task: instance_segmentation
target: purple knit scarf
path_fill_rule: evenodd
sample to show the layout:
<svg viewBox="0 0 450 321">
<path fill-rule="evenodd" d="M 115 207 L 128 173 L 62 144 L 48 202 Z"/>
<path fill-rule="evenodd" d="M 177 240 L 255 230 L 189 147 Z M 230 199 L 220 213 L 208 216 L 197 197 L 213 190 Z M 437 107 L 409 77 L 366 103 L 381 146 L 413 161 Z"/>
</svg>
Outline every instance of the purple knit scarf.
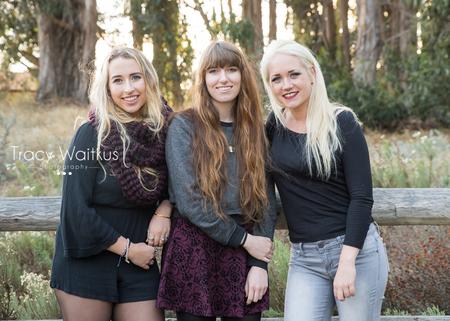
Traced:
<svg viewBox="0 0 450 321">
<path fill-rule="evenodd" d="M 112 172 L 116 177 L 121 187 L 124 197 L 128 200 L 140 205 L 151 205 L 168 197 L 168 173 L 165 158 L 165 142 L 168 126 L 168 118 L 172 110 L 163 99 L 163 113 L 165 120 L 164 126 L 159 132 L 157 137 L 145 122 L 138 122 L 136 121 L 124 124 L 128 135 L 130 138 L 130 143 L 124 159 L 124 155 L 123 145 L 117 123 L 113 120 L 111 123 L 110 133 L 103 142 L 101 146 L 101 153 L 104 155 L 113 155 L 114 152 L 118 153 L 119 158 L 111 157 L 108 163 Z M 139 179 L 136 168 L 149 167 L 157 172 L 157 178 L 141 171 L 141 179 Z M 89 112 L 89 120 L 95 127 L 97 123 L 94 112 Z"/>
</svg>

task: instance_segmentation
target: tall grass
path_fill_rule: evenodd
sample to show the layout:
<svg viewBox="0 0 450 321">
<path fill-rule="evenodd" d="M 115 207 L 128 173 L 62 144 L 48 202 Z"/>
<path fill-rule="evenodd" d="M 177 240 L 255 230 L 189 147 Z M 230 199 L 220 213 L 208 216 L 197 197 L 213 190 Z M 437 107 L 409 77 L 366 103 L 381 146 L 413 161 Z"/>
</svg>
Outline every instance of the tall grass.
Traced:
<svg viewBox="0 0 450 321">
<path fill-rule="evenodd" d="M 394 135 L 383 135 L 379 136 L 374 133 L 369 138 L 369 144 L 372 163 L 372 175 L 374 187 L 388 187 L 393 188 L 400 187 L 404 187 L 408 188 L 413 187 L 419 188 L 440 187 L 450 187 L 450 146 L 449 137 L 437 130 L 431 130 L 427 132 L 417 131 L 408 135 L 404 134 L 400 139 Z"/>
<path fill-rule="evenodd" d="M 285 285 L 287 281 L 287 277 L 289 264 L 290 252 L 289 246 L 286 242 L 279 238 L 274 238 L 274 254 L 271 263 L 269 266 L 270 295 L 270 310 L 264 314 L 268 317 L 273 317 L 283 315 L 284 305 L 284 297 Z"/>
</svg>

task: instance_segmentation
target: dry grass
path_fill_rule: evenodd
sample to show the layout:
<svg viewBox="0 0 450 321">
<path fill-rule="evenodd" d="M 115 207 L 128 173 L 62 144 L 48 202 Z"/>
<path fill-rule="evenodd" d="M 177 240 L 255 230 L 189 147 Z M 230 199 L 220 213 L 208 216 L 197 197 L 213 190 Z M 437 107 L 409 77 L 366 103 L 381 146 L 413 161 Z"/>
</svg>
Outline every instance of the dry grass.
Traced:
<svg viewBox="0 0 450 321">
<path fill-rule="evenodd" d="M 62 168 L 63 159 L 61 155 L 60 148 L 64 151 L 78 126 L 86 118 L 88 107 L 75 105 L 70 103 L 58 101 L 43 105 L 36 103 L 32 94 L 0 94 L 0 121 L 15 118 L 15 123 L 5 145 L 0 147 L 0 162 L 6 164 L 7 174 L 2 176 L 0 171 L 0 195 L 7 196 L 24 196 L 55 195 L 59 194 L 61 177 L 57 175 L 57 170 Z M 401 133 L 383 133 L 372 131 L 366 131 L 371 157 L 373 182 L 375 187 L 450 187 L 450 130 L 410 131 L 406 130 Z M 18 151 L 52 151 L 56 157 L 50 161 L 24 161 L 23 157 L 18 161 Z M 17 146 L 15 154 L 12 146 Z M 3 127 L 0 131 L 0 138 L 3 131 Z M 2 161 L 2 151 L 4 155 Z"/>
<path fill-rule="evenodd" d="M 59 144 L 67 144 L 74 133 L 74 129 L 81 120 L 86 118 L 88 107 L 56 102 L 45 105 L 39 104 L 34 101 L 34 97 L 30 94 L 9 94 L 0 101 L 0 114 L 5 118 L 15 117 L 15 124 L 9 137 L 9 145 L 17 145 L 30 150 L 40 150 L 54 147 Z"/>
<path fill-rule="evenodd" d="M 61 102 L 54 102 L 44 105 L 36 103 L 32 94 L 4 94 L 0 99 L 0 121 L 7 122 L 14 121 L 14 125 L 11 129 L 4 146 L 0 146 L 3 150 L 4 157 L 2 161 L 7 169 L 6 179 L 0 179 L 0 195 L 9 196 L 22 196 L 55 195 L 59 194 L 60 188 L 60 178 L 56 173 L 62 167 L 63 161 L 61 156 L 60 147 L 64 151 L 79 124 L 86 118 L 88 107 Z M 49 161 L 30 160 L 31 152 L 38 151 L 53 153 L 56 157 Z M 0 134 L 2 135 L 3 125 Z"/>
</svg>

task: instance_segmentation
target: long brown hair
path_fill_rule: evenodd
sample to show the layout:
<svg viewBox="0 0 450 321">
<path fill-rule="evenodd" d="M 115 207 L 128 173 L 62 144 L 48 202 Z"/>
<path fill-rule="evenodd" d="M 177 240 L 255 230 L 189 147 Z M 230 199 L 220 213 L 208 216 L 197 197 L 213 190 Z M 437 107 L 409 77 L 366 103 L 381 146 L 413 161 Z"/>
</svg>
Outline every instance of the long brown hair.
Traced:
<svg viewBox="0 0 450 321">
<path fill-rule="evenodd" d="M 240 205 L 247 222 L 255 222 L 261 219 L 268 204 L 266 186 L 265 163 L 267 156 L 267 143 L 264 132 L 262 108 L 255 76 L 254 70 L 242 52 L 233 44 L 222 41 L 215 41 L 210 44 L 202 55 L 193 88 L 193 108 L 188 111 L 194 123 L 193 152 L 193 162 L 197 177 L 199 187 L 207 202 L 212 204 L 218 216 L 222 218 L 226 218 L 220 205 L 220 201 L 227 183 L 226 162 L 228 151 L 228 142 L 221 128 L 219 113 L 215 108 L 205 82 L 205 76 L 208 69 L 215 67 L 222 68 L 232 66 L 238 67 L 241 73 L 241 86 L 233 112 L 235 122 L 233 143 L 237 157 L 240 182 Z"/>
</svg>

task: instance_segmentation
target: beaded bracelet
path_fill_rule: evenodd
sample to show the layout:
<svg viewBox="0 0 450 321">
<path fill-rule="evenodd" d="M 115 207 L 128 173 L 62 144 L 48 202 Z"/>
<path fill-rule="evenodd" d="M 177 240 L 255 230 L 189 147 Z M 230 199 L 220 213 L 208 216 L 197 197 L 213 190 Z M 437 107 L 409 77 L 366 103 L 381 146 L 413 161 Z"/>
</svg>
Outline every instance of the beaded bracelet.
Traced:
<svg viewBox="0 0 450 321">
<path fill-rule="evenodd" d="M 160 217 L 170 219 L 171 217 L 170 216 L 166 216 L 162 215 L 157 212 L 155 212 L 154 215 Z"/>
<path fill-rule="evenodd" d="M 125 254 L 125 261 L 126 263 L 130 263 L 130 261 L 128 257 L 129 253 L 130 243 L 131 243 L 129 238 L 127 238 L 127 242 Z"/>
<path fill-rule="evenodd" d="M 127 243 L 122 253 L 119 257 L 119 258 L 118 262 L 117 267 L 119 267 L 122 259 L 124 257 L 126 262 L 129 263 L 128 257 L 128 253 L 130 244 L 130 241 L 128 237 L 127 239 Z"/>
</svg>

